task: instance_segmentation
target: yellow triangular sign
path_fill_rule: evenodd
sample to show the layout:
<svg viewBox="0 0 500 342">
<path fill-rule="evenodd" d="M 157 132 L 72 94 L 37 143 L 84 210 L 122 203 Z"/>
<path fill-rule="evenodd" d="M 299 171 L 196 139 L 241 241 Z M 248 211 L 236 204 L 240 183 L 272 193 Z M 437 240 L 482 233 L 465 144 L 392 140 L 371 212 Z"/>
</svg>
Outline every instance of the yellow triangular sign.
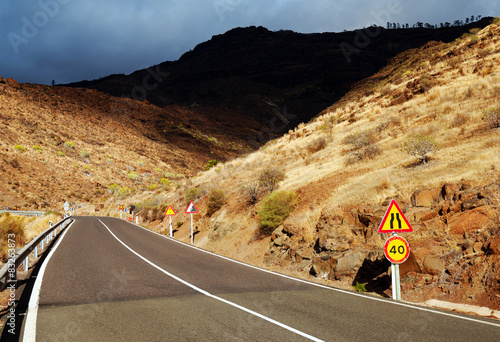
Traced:
<svg viewBox="0 0 500 342">
<path fill-rule="evenodd" d="M 169 206 L 165 214 L 165 216 L 170 216 L 175 215 L 175 213 L 172 207 L 170 206 Z"/>
<path fill-rule="evenodd" d="M 380 225 L 377 233 L 391 233 L 414 232 L 411 226 L 398 205 L 394 200 L 392 200 Z"/>
</svg>

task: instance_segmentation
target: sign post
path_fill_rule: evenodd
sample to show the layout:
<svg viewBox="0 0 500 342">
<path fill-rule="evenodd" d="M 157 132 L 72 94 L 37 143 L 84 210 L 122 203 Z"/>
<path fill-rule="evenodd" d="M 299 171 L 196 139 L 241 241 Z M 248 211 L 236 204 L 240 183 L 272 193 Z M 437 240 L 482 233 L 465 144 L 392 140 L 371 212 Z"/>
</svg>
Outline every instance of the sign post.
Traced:
<svg viewBox="0 0 500 342">
<path fill-rule="evenodd" d="M 65 217 L 69 216 L 67 215 L 67 211 L 69 210 L 69 204 L 66 200 L 63 206 L 63 207 L 65 211 Z"/>
<path fill-rule="evenodd" d="M 186 213 L 190 213 L 191 215 L 191 244 L 195 243 L 194 242 L 193 225 L 193 215 L 194 213 L 198 213 L 198 211 L 196 207 L 192 201 L 191 201 L 188 206 L 185 212 Z"/>
<path fill-rule="evenodd" d="M 172 207 L 170 206 L 169 206 L 165 214 L 165 216 L 169 216 L 169 225 L 170 237 L 173 237 L 172 220 L 172 216 L 176 214 Z"/>
<path fill-rule="evenodd" d="M 120 205 L 119 209 L 120 215 L 120 219 L 122 219 L 122 214 L 124 207 L 123 209 L 123 205 Z"/>
<path fill-rule="evenodd" d="M 384 253 L 386 257 L 391 263 L 392 298 L 396 300 L 401 300 L 401 293 L 399 265 L 408 259 L 410 248 L 408 242 L 403 238 L 397 235 L 398 232 L 413 232 L 413 229 L 400 208 L 394 200 L 392 200 L 380 225 L 377 233 L 391 233 L 394 235 L 385 241 L 384 248 Z"/>
</svg>

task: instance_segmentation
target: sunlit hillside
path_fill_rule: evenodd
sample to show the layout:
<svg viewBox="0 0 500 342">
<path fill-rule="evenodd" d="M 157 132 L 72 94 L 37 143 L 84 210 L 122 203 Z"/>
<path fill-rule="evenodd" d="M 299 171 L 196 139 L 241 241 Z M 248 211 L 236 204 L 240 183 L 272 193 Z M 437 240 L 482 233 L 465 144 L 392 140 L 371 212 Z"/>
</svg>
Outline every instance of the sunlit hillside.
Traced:
<svg viewBox="0 0 500 342">
<path fill-rule="evenodd" d="M 217 166 L 165 191 L 152 191 L 108 202 L 106 210 L 115 216 L 119 205 L 134 204 L 139 211 L 141 223 L 161 233 L 168 233 L 168 220 L 163 215 L 166 206 L 172 205 L 178 214 L 173 218 L 176 238 L 189 242 L 190 218 L 184 211 L 189 201 L 193 199 L 201 214 L 194 214 L 196 230 L 195 243 L 204 248 L 265 267 L 349 289 L 357 283 L 365 284 L 367 290 L 390 297 L 388 267 L 381 248 L 386 237 L 376 232 L 390 199 L 396 199 L 415 231 L 404 235 L 413 249 L 410 258 L 402 267 L 403 299 L 417 302 L 435 298 L 499 308 L 500 272 L 499 200 L 500 196 L 500 132 L 497 124 L 500 107 L 500 25 L 493 24 L 482 30 L 475 30 L 449 44 L 434 42 L 399 55 L 374 76 L 355 85 L 352 91 L 309 123 L 305 123 L 247 156 Z M 289 205 L 293 211 L 276 229 L 271 225 L 264 228 L 262 218 L 270 206 L 262 175 L 265 170 L 285 174 L 274 197 L 290 195 L 291 200 L 279 202 L 284 206 Z M 432 146 L 424 161 L 403 151 L 416 136 Z"/>
</svg>

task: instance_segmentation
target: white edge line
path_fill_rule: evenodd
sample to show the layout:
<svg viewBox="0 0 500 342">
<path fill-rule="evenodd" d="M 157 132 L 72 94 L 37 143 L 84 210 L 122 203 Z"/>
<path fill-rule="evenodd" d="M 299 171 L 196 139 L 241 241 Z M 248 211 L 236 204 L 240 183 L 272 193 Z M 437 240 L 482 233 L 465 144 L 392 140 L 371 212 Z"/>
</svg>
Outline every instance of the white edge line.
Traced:
<svg viewBox="0 0 500 342">
<path fill-rule="evenodd" d="M 271 271 L 263 268 L 235 260 L 203 249 L 192 245 L 158 233 L 134 223 L 131 224 L 151 233 L 152 233 L 169 240 L 197 250 L 238 264 L 242 265 L 265 272 L 285 278 L 303 283 L 322 288 L 343 293 L 346 294 L 376 301 L 410 308 L 418 310 L 461 319 L 474 322 L 493 326 L 500 327 L 500 323 L 496 323 L 482 320 L 471 317 L 464 316 L 437 310 L 420 306 L 417 304 L 406 302 L 399 302 L 362 294 L 312 282 L 302 279 Z M 131 222 L 123 221 L 129 223 Z"/>
<path fill-rule="evenodd" d="M 306 338 L 313 341 L 320 342 L 324 342 L 322 340 L 303 332 L 258 313 L 247 308 L 212 294 L 184 280 L 165 270 L 144 257 L 132 249 L 118 238 L 108 227 L 108 226 L 99 219 L 99 220 L 115 239 L 139 258 L 168 276 L 202 294 L 244 311 L 262 319 Z"/>
<path fill-rule="evenodd" d="M 23 333 L 23 342 L 36 342 L 36 328 L 37 316 L 39 304 L 39 299 L 43 276 L 45 271 L 46 266 L 57 248 L 63 239 L 68 230 L 72 226 L 75 221 L 73 221 L 66 229 L 49 253 L 41 266 L 33 287 L 28 306 L 25 322 L 25 327 Z"/>
</svg>

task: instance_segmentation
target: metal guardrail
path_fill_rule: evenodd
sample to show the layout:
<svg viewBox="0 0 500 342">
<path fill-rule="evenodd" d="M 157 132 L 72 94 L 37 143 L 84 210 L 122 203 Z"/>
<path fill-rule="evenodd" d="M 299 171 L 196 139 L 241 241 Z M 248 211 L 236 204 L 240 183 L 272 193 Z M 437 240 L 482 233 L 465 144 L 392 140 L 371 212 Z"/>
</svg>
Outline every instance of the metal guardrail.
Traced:
<svg viewBox="0 0 500 342">
<path fill-rule="evenodd" d="M 24 262 L 24 271 L 28 271 L 28 259 L 30 254 L 34 251 L 34 257 L 38 258 L 38 245 L 40 245 L 40 250 L 44 250 L 44 241 L 46 245 L 57 235 L 57 230 L 61 231 L 74 221 L 69 217 L 62 220 L 55 225 L 50 227 L 36 237 L 27 245 L 7 261 L 0 271 L 0 292 L 6 287 L 8 283 L 17 281 L 17 268 Z"/>
<path fill-rule="evenodd" d="M 39 211 L 25 211 L 7 210 L 0 210 L 0 214 L 7 213 L 9 213 L 13 215 L 18 215 L 31 217 L 33 216 L 35 217 L 42 216 L 46 213 L 45 212 Z"/>
</svg>

